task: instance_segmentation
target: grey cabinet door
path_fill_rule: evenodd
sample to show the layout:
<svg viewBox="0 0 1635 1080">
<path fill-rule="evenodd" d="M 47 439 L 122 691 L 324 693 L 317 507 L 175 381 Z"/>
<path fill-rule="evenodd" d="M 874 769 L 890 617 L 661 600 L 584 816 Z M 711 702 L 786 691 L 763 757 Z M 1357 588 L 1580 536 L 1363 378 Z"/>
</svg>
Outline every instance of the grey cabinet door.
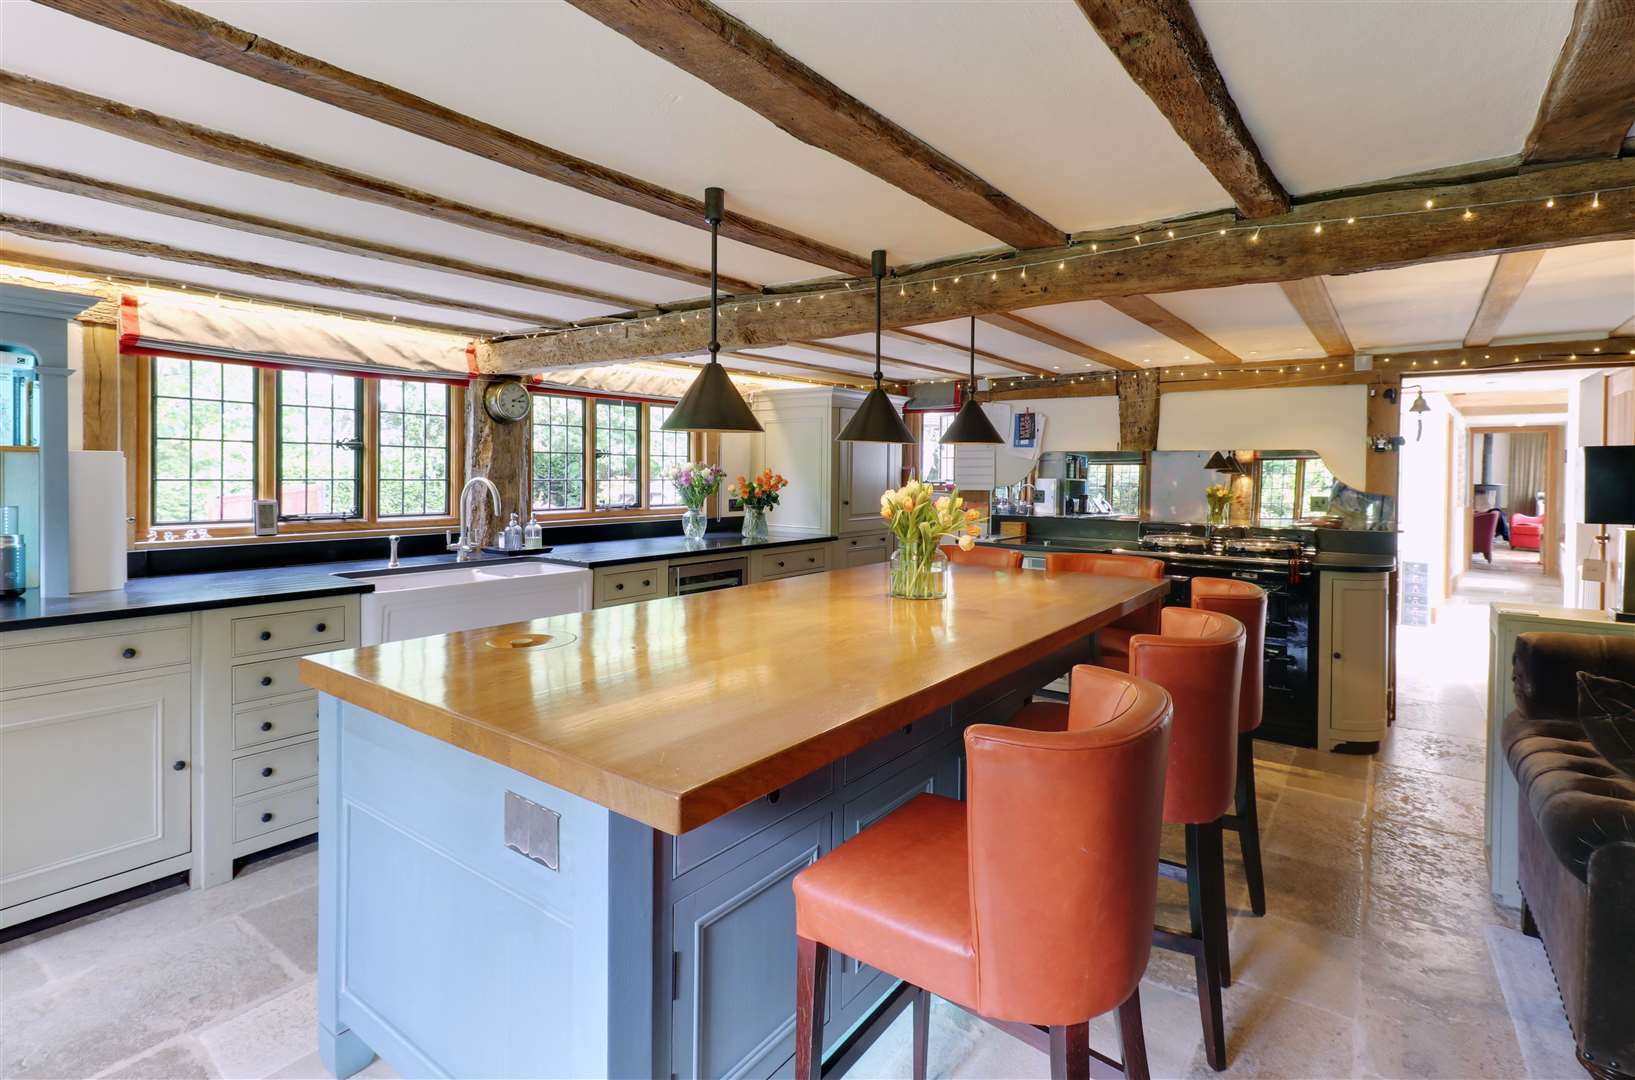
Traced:
<svg viewBox="0 0 1635 1080">
<path fill-rule="evenodd" d="M 915 756 L 912 765 L 845 799 L 840 816 L 837 843 L 843 843 L 923 792 L 954 797 L 959 795 L 958 758 L 952 752 L 939 748 L 934 752 Z M 850 958 L 836 953 L 831 961 L 831 979 L 835 986 L 836 1026 L 847 1026 L 879 997 L 891 988 L 895 978 Z"/>
<path fill-rule="evenodd" d="M 829 846 L 831 819 L 827 814 L 673 904 L 672 922 L 676 991 L 671 1010 L 672 1071 L 679 1077 L 767 1076 L 793 1053 L 795 962 L 793 876 L 818 859 Z"/>
</svg>

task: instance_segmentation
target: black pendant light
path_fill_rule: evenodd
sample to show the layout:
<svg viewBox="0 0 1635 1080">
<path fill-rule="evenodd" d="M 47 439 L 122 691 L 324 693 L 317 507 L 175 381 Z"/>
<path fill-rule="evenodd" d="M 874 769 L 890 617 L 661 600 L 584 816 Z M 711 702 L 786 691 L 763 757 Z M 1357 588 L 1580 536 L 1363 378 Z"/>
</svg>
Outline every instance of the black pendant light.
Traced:
<svg viewBox="0 0 1635 1080">
<path fill-rule="evenodd" d="M 705 192 L 705 217 L 710 227 L 711 243 L 710 276 L 710 320 L 709 361 L 660 427 L 662 431 L 760 432 L 764 430 L 719 361 L 717 278 L 717 253 L 718 231 L 724 212 L 724 191 L 718 187 L 710 187 Z"/>
<path fill-rule="evenodd" d="M 955 418 L 946 429 L 940 441 L 944 444 L 1002 444 L 1006 441 L 996 430 L 976 400 L 977 384 L 975 371 L 976 353 L 976 337 L 975 320 L 973 316 L 970 321 L 970 376 L 967 396 Z"/>
<path fill-rule="evenodd" d="M 1228 473 L 1236 475 L 1246 475 L 1250 472 L 1237 457 L 1235 449 L 1224 453 L 1217 451 L 1210 457 L 1205 466 L 1206 470 Z"/>
<path fill-rule="evenodd" d="M 916 441 L 882 387 L 881 354 L 882 319 L 882 281 L 886 271 L 886 251 L 876 249 L 872 254 L 872 268 L 876 289 L 876 315 L 874 389 L 870 390 L 850 421 L 837 437 L 837 441 L 911 444 Z"/>
</svg>

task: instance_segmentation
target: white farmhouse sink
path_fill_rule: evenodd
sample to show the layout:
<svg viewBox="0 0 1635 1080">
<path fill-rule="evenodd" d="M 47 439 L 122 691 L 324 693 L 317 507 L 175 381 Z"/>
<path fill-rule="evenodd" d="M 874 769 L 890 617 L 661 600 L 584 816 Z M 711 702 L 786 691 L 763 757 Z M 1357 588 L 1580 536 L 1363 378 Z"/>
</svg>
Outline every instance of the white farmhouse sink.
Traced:
<svg viewBox="0 0 1635 1080">
<path fill-rule="evenodd" d="M 374 584 L 374 592 L 361 596 L 362 644 L 368 645 L 502 624 L 586 610 L 591 606 L 592 574 L 588 569 L 533 560 L 476 563 L 411 573 L 385 573 L 375 576 L 352 573 L 345 576 Z"/>
</svg>

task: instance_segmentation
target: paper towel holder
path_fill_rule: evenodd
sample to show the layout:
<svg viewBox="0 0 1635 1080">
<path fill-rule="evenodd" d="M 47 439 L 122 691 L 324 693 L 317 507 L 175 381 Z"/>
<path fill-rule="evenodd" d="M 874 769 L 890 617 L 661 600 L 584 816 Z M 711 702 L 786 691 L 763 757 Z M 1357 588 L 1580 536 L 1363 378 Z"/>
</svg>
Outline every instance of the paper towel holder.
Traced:
<svg viewBox="0 0 1635 1080">
<path fill-rule="evenodd" d="M 253 511 L 254 535 L 261 536 L 277 535 L 278 507 L 277 499 L 255 499 L 253 503 Z"/>
</svg>

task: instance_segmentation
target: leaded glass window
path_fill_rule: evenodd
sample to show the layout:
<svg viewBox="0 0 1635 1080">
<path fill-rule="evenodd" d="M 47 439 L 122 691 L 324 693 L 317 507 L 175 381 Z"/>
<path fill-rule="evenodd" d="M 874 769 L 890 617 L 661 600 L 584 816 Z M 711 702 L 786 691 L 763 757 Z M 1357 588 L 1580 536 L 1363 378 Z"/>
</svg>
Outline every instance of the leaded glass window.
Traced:
<svg viewBox="0 0 1635 1080">
<path fill-rule="evenodd" d="M 378 517 L 448 514 L 449 497 L 449 387 L 445 384 L 413 380 L 379 379 L 378 384 L 378 417 L 379 451 L 377 487 Z"/>
<path fill-rule="evenodd" d="M 159 525 L 241 522 L 251 520 L 255 493 L 256 445 L 256 370 L 248 365 L 158 357 L 152 363 L 152 524 Z"/>
</svg>

